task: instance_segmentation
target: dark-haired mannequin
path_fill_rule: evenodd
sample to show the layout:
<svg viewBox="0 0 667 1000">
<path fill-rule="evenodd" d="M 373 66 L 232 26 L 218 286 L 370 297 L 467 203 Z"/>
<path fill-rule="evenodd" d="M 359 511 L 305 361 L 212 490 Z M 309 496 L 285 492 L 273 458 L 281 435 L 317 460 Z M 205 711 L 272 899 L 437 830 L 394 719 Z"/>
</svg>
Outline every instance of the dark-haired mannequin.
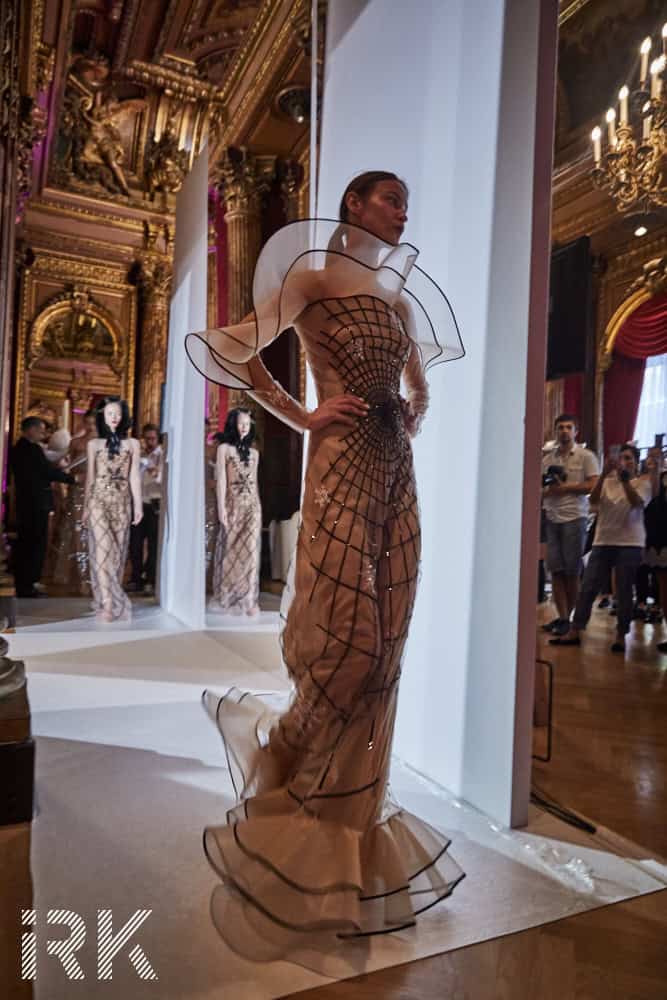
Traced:
<svg viewBox="0 0 667 1000">
<path fill-rule="evenodd" d="M 140 474 L 140 446 L 136 439 L 127 437 L 129 418 L 126 402 L 111 398 L 99 405 L 96 412 L 99 436 L 89 442 L 87 452 L 86 507 L 84 517 L 88 532 L 91 581 L 94 607 L 100 621 L 128 620 L 131 614 L 131 606 L 122 586 L 122 577 L 127 557 L 129 543 L 130 523 L 138 524 L 143 515 Z"/>
<path fill-rule="evenodd" d="M 261 531 L 261 509 L 257 482 L 259 453 L 251 444 L 254 437 L 251 415 L 245 410 L 234 410 L 229 414 L 216 457 L 216 481 L 220 527 L 215 550 L 213 587 L 215 608 L 229 613 L 254 616 L 258 614 Z"/>
</svg>

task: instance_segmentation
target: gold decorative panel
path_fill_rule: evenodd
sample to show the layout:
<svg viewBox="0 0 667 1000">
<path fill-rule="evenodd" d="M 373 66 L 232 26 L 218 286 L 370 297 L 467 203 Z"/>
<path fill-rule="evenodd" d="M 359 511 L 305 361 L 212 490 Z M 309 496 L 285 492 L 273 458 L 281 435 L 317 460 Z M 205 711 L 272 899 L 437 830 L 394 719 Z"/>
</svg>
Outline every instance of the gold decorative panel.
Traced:
<svg viewBox="0 0 667 1000">
<path fill-rule="evenodd" d="M 125 268 L 82 260 L 48 251 L 37 251 L 34 261 L 24 269 L 21 279 L 21 293 L 14 384 L 13 435 L 17 436 L 21 419 L 29 413 L 40 412 L 49 420 L 53 414 L 57 422 L 67 399 L 74 414 L 87 409 L 96 397 L 116 392 L 133 403 L 137 312 L 135 287 L 128 282 Z"/>
</svg>

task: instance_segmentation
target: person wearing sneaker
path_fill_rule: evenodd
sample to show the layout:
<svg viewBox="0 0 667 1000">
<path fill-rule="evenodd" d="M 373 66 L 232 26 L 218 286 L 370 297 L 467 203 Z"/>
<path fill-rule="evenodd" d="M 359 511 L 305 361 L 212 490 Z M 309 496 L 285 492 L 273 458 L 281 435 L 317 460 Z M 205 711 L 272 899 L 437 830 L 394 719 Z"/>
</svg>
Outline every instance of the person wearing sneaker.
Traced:
<svg viewBox="0 0 667 1000">
<path fill-rule="evenodd" d="M 591 503 L 598 505 L 598 518 L 593 545 L 574 612 L 572 624 L 565 635 L 549 640 L 552 645 L 580 645 L 580 634 L 587 626 L 595 599 L 600 590 L 601 582 L 611 569 L 615 570 L 615 588 L 617 604 L 617 635 L 611 651 L 622 653 L 625 649 L 625 636 L 629 632 L 633 614 L 633 589 L 637 570 L 642 560 L 645 541 L 644 509 L 651 499 L 652 489 L 650 482 L 644 478 L 638 478 L 639 452 L 633 445 L 623 445 L 617 458 L 608 457 L 598 482 L 591 495 Z"/>
<path fill-rule="evenodd" d="M 144 424 L 142 431 L 142 450 L 140 462 L 143 510 L 143 517 L 139 524 L 131 528 L 130 553 L 132 572 L 131 583 L 127 590 L 140 591 L 152 596 L 155 588 L 158 551 L 160 504 L 162 489 L 163 451 L 160 441 L 160 431 L 156 424 Z"/>
<path fill-rule="evenodd" d="M 569 414 L 561 414 L 555 421 L 557 445 L 544 454 L 542 463 L 543 507 L 546 514 L 547 544 L 547 566 L 551 574 L 553 595 L 558 614 L 557 618 L 543 626 L 543 630 L 558 636 L 567 633 L 571 614 L 577 601 L 586 540 L 589 505 L 588 496 L 596 485 L 600 467 L 595 454 L 577 443 L 577 418 Z"/>
</svg>

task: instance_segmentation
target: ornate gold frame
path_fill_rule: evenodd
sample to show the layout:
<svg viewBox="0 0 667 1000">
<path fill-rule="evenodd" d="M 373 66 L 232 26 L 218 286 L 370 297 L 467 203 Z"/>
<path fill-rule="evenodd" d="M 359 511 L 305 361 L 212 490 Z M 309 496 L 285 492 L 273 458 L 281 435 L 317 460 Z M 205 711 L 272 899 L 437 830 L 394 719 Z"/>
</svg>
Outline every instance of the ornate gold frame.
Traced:
<svg viewBox="0 0 667 1000">
<path fill-rule="evenodd" d="M 60 271 L 56 280 L 87 293 L 86 313 L 104 324 L 111 334 L 114 344 L 114 355 L 109 367 L 119 378 L 121 395 L 132 402 L 134 395 L 136 352 L 137 308 L 136 288 L 120 280 L 120 274 L 106 275 L 108 281 L 102 286 L 95 282 L 94 266 L 78 264 L 79 268 L 87 272 L 88 282 L 83 286 L 76 281 L 83 276 L 77 273 L 68 275 L 72 262 L 46 257 L 36 262 L 35 268 L 28 268 L 22 275 L 16 358 L 13 375 L 13 417 L 12 428 L 13 440 L 18 437 L 25 406 L 26 381 L 36 360 L 33 344 L 40 344 L 47 326 L 57 315 L 69 312 L 73 307 L 73 293 L 64 289 L 34 310 L 34 298 L 37 281 L 53 270 Z M 128 327 L 126 332 L 113 314 L 94 298 L 96 291 L 121 295 L 127 302 Z"/>
<path fill-rule="evenodd" d="M 44 307 L 30 325 L 25 353 L 25 365 L 26 371 L 30 371 L 41 356 L 41 348 L 45 332 L 52 320 L 61 315 L 65 315 L 73 311 L 72 297 L 66 293 L 59 297 L 60 301 L 52 302 Z M 122 379 L 124 374 L 124 349 L 122 332 L 115 319 L 110 312 L 90 298 L 85 310 L 86 315 L 98 320 L 108 329 L 112 337 L 114 348 L 113 357 L 109 363 L 112 370 Z"/>
</svg>

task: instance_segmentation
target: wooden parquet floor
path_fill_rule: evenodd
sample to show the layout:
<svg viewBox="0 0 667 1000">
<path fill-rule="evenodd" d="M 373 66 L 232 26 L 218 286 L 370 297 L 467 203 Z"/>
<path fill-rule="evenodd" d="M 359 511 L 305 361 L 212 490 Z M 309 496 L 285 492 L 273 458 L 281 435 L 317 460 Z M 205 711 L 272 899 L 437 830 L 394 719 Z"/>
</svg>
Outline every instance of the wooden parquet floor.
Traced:
<svg viewBox="0 0 667 1000">
<path fill-rule="evenodd" d="M 655 644 L 667 637 L 667 629 L 634 623 L 625 658 L 610 652 L 616 622 L 607 612 L 596 610 L 580 648 L 549 647 L 547 634 L 538 634 L 538 655 L 554 664 L 553 746 L 551 763 L 533 763 L 533 784 L 543 795 L 646 848 L 649 856 L 667 858 L 667 657 L 656 652 Z M 480 944 L 294 995 L 301 1000 L 616 1000 L 667 1000 L 667 894 L 665 890 Z M 551 605 L 540 608 L 540 622 L 555 617 Z M 543 750 L 542 731 L 536 732 L 536 749 Z"/>
<path fill-rule="evenodd" d="M 293 995 L 298 1000 L 482 1000 L 665 1000 L 667 996 L 667 891 L 662 891 L 459 950 Z"/>
<path fill-rule="evenodd" d="M 656 651 L 656 643 L 667 637 L 662 627 L 634 623 L 625 656 L 610 653 L 616 622 L 606 611 L 595 610 L 580 647 L 551 647 L 544 632 L 539 637 L 540 655 L 554 664 L 553 755 L 550 764 L 533 763 L 533 783 L 546 797 L 586 816 L 660 856 L 667 859 L 667 656 Z M 543 620 L 554 618 L 553 608 L 546 604 L 540 613 Z"/>
</svg>

